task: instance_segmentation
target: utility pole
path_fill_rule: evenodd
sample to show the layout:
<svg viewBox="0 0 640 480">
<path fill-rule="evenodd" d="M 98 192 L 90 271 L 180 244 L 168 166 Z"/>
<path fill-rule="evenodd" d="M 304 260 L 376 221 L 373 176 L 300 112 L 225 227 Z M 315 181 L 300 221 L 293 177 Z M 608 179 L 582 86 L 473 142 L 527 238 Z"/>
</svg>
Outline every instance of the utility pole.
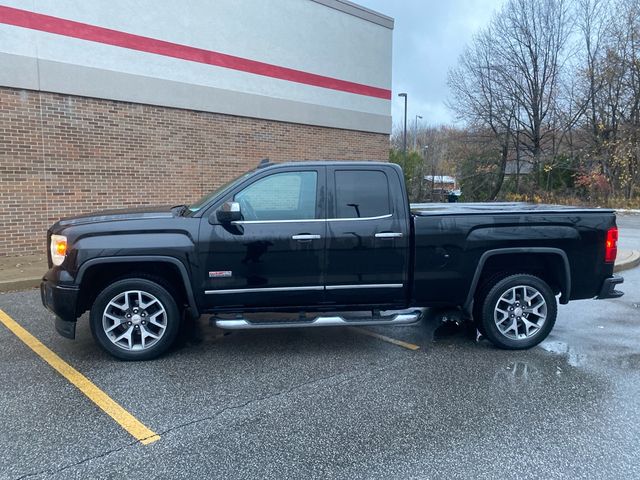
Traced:
<svg viewBox="0 0 640 480">
<path fill-rule="evenodd" d="M 407 145 L 407 93 L 399 93 L 398 96 L 404 98 L 404 119 L 403 140 L 403 153 L 406 157 Z"/>
<path fill-rule="evenodd" d="M 415 118 L 414 132 L 413 145 L 413 150 L 417 150 L 417 140 L 418 124 L 418 120 L 423 118 L 419 115 L 416 115 Z"/>
</svg>

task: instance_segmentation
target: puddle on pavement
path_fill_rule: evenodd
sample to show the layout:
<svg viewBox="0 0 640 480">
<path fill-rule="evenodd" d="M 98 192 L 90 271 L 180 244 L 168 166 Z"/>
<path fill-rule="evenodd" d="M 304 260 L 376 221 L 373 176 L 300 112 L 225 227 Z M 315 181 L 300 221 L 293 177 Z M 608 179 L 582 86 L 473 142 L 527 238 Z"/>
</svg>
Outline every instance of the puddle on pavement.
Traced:
<svg viewBox="0 0 640 480">
<path fill-rule="evenodd" d="M 540 348 L 552 354 L 564 357 L 568 365 L 572 367 L 599 367 L 603 368 L 614 367 L 618 369 L 640 371 L 640 353 L 624 353 L 611 351 L 592 355 L 588 355 L 579 351 L 566 342 L 555 340 L 546 340 L 539 345 Z"/>
<path fill-rule="evenodd" d="M 621 367 L 630 369 L 635 370 L 640 370 L 640 353 L 634 353 L 627 355 L 623 356 L 620 362 Z"/>
<path fill-rule="evenodd" d="M 588 358 L 586 354 L 578 352 L 566 342 L 554 340 L 544 340 L 539 346 L 546 351 L 551 353 L 565 356 L 568 364 L 573 367 L 580 367 L 586 365 Z"/>
</svg>

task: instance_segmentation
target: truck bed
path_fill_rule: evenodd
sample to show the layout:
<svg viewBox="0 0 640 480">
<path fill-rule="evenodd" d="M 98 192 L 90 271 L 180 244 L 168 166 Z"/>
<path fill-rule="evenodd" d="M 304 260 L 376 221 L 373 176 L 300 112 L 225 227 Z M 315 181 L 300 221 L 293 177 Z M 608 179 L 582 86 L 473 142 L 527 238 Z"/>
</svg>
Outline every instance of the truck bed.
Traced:
<svg viewBox="0 0 640 480">
<path fill-rule="evenodd" d="M 533 213 L 612 213 L 615 211 L 608 209 L 581 207 L 547 204 L 537 204 L 522 202 L 489 202 L 485 203 L 416 203 L 410 204 L 412 214 L 419 216 L 448 215 L 470 214 L 471 215 Z"/>
<path fill-rule="evenodd" d="M 411 204 L 414 233 L 414 300 L 421 304 L 442 303 L 452 305 L 469 304 L 469 293 L 485 280 L 474 277 L 480 267 L 489 278 L 493 272 L 508 271 L 518 274 L 519 270 L 536 272 L 542 276 L 551 276 L 557 280 L 551 282 L 562 303 L 572 300 L 596 297 L 603 280 L 613 274 L 613 264 L 604 263 L 604 247 L 607 230 L 615 225 L 615 214 L 613 210 L 523 203 L 432 203 L 434 204 Z M 570 278 L 563 283 L 571 285 L 563 292 L 559 286 L 565 276 Z M 488 258 L 496 249 L 510 254 Z"/>
</svg>

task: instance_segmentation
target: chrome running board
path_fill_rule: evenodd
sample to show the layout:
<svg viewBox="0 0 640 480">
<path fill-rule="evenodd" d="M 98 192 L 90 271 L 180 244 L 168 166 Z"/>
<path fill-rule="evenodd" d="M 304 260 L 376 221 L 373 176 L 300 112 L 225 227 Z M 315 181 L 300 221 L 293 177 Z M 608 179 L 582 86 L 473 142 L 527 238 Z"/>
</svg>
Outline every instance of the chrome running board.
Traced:
<svg viewBox="0 0 640 480">
<path fill-rule="evenodd" d="M 228 330 L 270 329 L 285 328 L 322 327 L 345 326 L 386 326 L 407 325 L 415 323 L 419 321 L 423 311 L 417 310 L 394 313 L 387 316 L 383 315 L 379 316 L 346 318 L 342 316 L 319 316 L 312 320 L 297 321 L 261 322 L 251 322 L 243 318 L 225 319 L 215 318 L 215 324 L 218 328 Z"/>
</svg>

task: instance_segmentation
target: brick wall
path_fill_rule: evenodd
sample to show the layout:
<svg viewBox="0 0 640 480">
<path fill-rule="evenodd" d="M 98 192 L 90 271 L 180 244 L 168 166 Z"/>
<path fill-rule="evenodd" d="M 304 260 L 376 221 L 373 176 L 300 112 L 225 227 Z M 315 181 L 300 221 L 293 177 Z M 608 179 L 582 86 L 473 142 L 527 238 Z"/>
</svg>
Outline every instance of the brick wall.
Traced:
<svg viewBox="0 0 640 480">
<path fill-rule="evenodd" d="M 203 194 L 240 173 L 254 167 L 261 158 L 267 157 L 274 161 L 317 159 L 362 160 L 386 160 L 390 141 L 387 135 L 334 129 L 95 99 L 0 87 L 0 256 L 44 253 L 46 229 L 61 217 L 103 209 L 142 205 L 189 203 Z"/>
</svg>

